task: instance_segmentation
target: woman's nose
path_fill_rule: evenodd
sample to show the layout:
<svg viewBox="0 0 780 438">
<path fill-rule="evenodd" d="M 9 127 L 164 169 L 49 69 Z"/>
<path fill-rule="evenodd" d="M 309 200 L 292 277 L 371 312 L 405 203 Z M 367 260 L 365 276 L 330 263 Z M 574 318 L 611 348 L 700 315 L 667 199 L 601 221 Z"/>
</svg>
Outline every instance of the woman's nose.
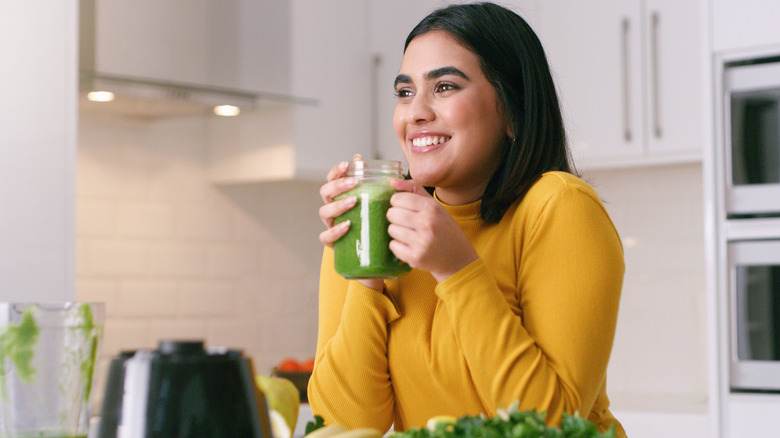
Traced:
<svg viewBox="0 0 780 438">
<path fill-rule="evenodd" d="M 406 117 L 407 123 L 413 123 L 417 124 L 430 121 L 435 118 L 435 113 L 429 101 L 430 97 L 423 94 L 416 94 L 408 106 Z"/>
</svg>

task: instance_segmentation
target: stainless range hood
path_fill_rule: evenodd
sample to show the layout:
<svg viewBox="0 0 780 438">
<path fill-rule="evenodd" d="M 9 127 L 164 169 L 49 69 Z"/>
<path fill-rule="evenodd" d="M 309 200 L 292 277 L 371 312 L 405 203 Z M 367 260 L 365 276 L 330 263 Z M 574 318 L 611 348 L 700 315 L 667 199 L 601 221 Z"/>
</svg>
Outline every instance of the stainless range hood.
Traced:
<svg viewBox="0 0 780 438">
<path fill-rule="evenodd" d="M 95 8 L 109 4 L 96 0 L 80 0 L 79 85 L 80 96 L 79 103 L 80 111 L 96 113 L 121 115 L 150 118 L 201 115 L 213 113 L 215 105 L 228 105 L 239 108 L 242 112 L 258 109 L 264 109 L 301 104 L 306 105 L 316 105 L 316 100 L 295 97 L 279 94 L 252 91 L 201 84 L 186 83 L 173 80 L 161 80 L 157 78 L 141 77 L 134 73 L 127 74 L 120 68 L 115 68 L 110 72 L 101 71 L 96 60 L 97 45 L 96 36 L 96 25 L 111 25 L 104 23 L 96 23 L 98 14 Z M 134 13 L 136 18 L 142 14 L 154 15 L 154 2 L 149 1 L 133 2 Z M 115 52 L 126 54 L 128 47 L 137 51 L 139 42 L 131 34 Z M 90 100 L 88 94 L 97 91 L 113 92 L 113 100 L 108 102 Z M 136 30 L 133 26 L 133 33 L 141 33 L 145 30 L 139 26 Z M 189 5 L 196 8 L 197 2 Z M 166 40 L 158 44 L 168 44 Z M 207 29 L 202 31 L 208 33 Z"/>
</svg>

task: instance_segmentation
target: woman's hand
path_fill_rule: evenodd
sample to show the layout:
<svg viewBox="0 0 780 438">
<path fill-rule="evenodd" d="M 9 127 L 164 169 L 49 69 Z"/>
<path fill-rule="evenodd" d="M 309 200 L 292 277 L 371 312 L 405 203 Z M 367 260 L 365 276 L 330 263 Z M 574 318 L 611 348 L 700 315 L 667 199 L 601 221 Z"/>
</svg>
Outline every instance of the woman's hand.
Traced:
<svg viewBox="0 0 780 438">
<path fill-rule="evenodd" d="M 344 161 L 334 166 L 327 175 L 327 182 L 320 189 L 320 196 L 325 204 L 319 210 L 319 216 L 327 229 L 319 234 L 319 239 L 325 245 L 332 248 L 335 241 L 345 235 L 349 229 L 350 223 L 346 221 L 334 226 L 334 219 L 355 206 L 357 200 L 355 196 L 350 196 L 334 202 L 335 197 L 355 187 L 356 183 L 354 178 L 347 177 L 348 162 Z M 385 283 L 381 280 L 362 280 L 356 280 L 363 285 L 381 292 Z M 362 160 L 360 156 L 356 155 L 354 160 Z"/>
<path fill-rule="evenodd" d="M 478 258 L 477 253 L 455 220 L 423 187 L 410 180 L 391 179 L 391 184 L 399 191 L 391 197 L 391 207 L 386 215 L 390 223 L 388 231 L 391 238 L 390 249 L 398 258 L 414 268 L 429 271 L 437 281 L 441 282 Z"/>
<path fill-rule="evenodd" d="M 338 201 L 332 200 L 337 196 L 355 187 L 355 179 L 345 176 L 348 168 L 348 162 L 344 161 L 334 166 L 329 172 L 327 176 L 327 182 L 320 189 L 320 196 L 325 204 L 319 210 L 319 216 L 327 228 L 319 236 L 320 241 L 325 245 L 332 248 L 334 242 L 344 235 L 348 230 L 350 225 L 348 221 L 343 222 L 338 225 L 334 226 L 334 219 L 355 206 L 356 202 L 356 197 L 352 196 L 344 198 Z"/>
</svg>

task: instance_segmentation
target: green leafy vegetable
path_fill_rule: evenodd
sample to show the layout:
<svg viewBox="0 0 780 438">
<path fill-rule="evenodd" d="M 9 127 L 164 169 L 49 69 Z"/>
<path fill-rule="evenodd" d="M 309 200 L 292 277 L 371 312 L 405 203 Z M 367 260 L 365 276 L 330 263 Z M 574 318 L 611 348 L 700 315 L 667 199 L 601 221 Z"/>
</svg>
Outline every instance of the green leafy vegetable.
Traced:
<svg viewBox="0 0 780 438">
<path fill-rule="evenodd" d="M 0 375 L 5 376 L 8 371 L 5 360 L 10 359 L 20 380 L 28 383 L 32 382 L 36 371 L 32 364 L 34 353 L 34 349 L 38 339 L 40 329 L 35 320 L 32 313 L 32 308 L 28 308 L 24 312 L 21 319 L 18 324 L 9 324 L 6 329 L 0 336 Z"/>
<path fill-rule="evenodd" d="M 312 432 L 322 427 L 324 427 L 324 420 L 321 416 L 317 415 L 314 417 L 314 421 L 311 421 L 307 422 L 305 429 L 305 435 L 307 435 Z"/>
<path fill-rule="evenodd" d="M 500 408 L 497 415 L 491 418 L 487 418 L 483 415 L 461 417 L 452 423 L 441 422 L 430 428 L 411 428 L 407 430 L 393 433 L 391 438 L 615 438 L 615 428 L 614 424 L 607 432 L 599 432 L 596 425 L 577 414 L 571 415 L 564 413 L 560 427 L 546 425 L 543 414 L 535 411 L 519 411 L 517 401 L 504 410 Z"/>
</svg>

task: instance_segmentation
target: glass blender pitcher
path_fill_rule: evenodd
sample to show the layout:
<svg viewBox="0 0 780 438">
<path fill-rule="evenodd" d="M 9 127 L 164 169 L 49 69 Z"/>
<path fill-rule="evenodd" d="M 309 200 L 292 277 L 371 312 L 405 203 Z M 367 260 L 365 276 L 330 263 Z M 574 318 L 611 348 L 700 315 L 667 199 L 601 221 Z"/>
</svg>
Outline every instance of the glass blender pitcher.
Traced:
<svg viewBox="0 0 780 438">
<path fill-rule="evenodd" d="M 7 303 L 0 303 L 0 437 L 87 437 L 90 402 L 104 319 L 104 305 L 97 303 Z"/>
</svg>

